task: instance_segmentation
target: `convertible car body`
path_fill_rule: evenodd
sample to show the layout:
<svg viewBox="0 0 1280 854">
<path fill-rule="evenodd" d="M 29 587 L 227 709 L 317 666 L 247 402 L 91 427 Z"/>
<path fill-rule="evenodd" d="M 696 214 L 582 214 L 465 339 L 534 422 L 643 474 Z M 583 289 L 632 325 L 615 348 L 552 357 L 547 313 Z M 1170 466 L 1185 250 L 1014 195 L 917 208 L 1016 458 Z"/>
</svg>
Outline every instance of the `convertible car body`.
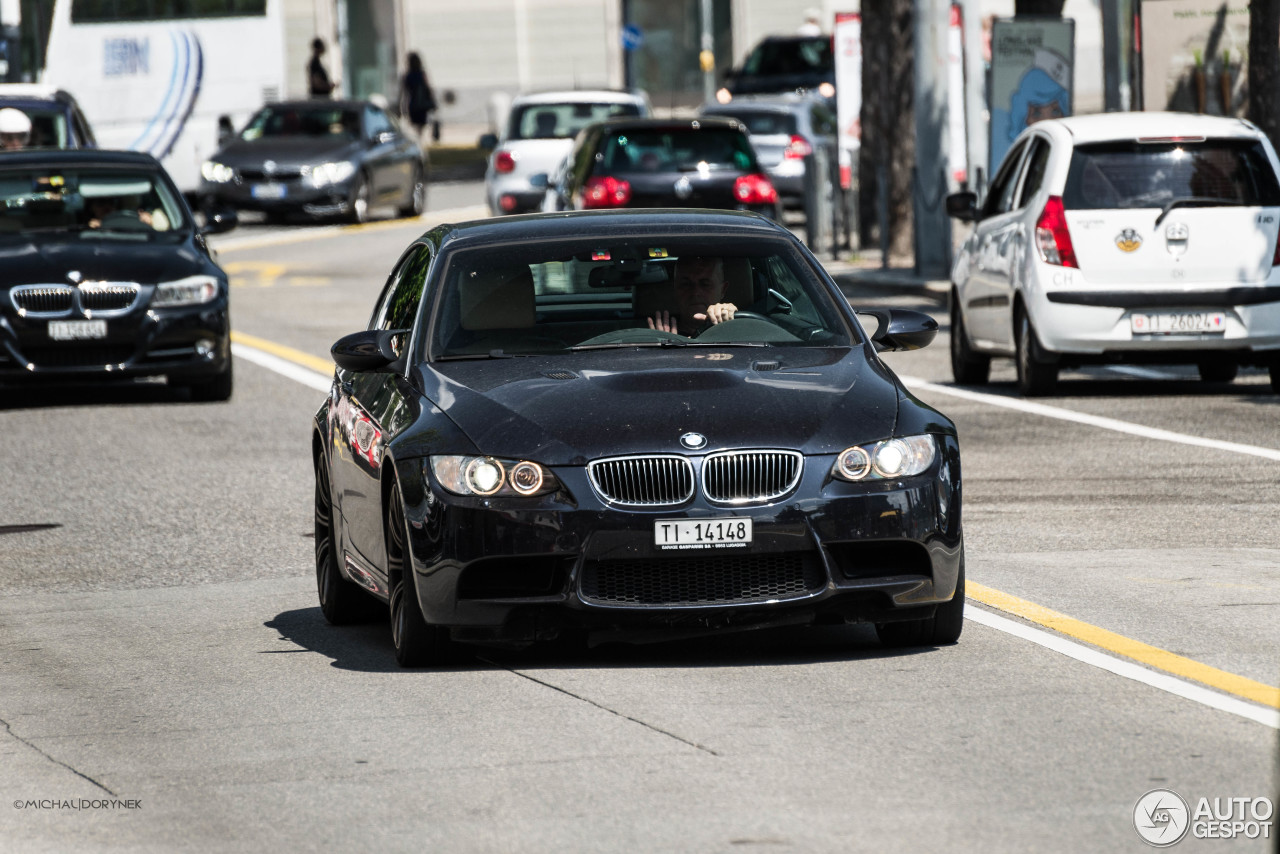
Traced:
<svg viewBox="0 0 1280 854">
<path fill-rule="evenodd" d="M 436 661 L 453 641 L 518 643 L 553 638 L 566 630 L 636 640 L 795 623 L 873 622 L 888 644 L 949 644 L 960 635 L 964 599 L 960 459 L 954 423 L 910 394 L 876 354 L 879 349 L 915 349 L 932 340 L 937 325 L 926 315 L 898 310 L 873 312 L 876 331 L 869 335 L 822 267 L 789 232 L 757 214 L 656 210 L 532 215 L 438 227 L 413 242 L 392 270 L 367 329 L 336 342 L 334 384 L 314 423 L 317 582 L 322 610 L 330 622 L 343 623 L 367 611 L 370 597 L 390 604 L 394 648 L 402 665 Z M 681 334 L 652 327 L 663 306 L 684 306 L 679 292 L 697 263 L 710 257 L 734 317 Z"/>
</svg>

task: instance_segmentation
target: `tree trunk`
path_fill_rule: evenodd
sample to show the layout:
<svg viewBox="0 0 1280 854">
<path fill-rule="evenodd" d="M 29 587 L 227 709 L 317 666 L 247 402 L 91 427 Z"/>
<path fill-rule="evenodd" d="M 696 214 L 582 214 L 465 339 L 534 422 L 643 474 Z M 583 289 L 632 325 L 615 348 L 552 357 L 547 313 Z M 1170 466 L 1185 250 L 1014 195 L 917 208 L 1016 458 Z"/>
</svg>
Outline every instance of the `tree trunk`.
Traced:
<svg viewBox="0 0 1280 854">
<path fill-rule="evenodd" d="M 1280 5 L 1273 0 L 1253 0 L 1250 4 L 1250 19 L 1248 69 L 1248 118 L 1267 134 L 1274 146 L 1280 149 Z"/>
<path fill-rule="evenodd" d="M 1062 17 L 1065 0 L 1015 0 L 1015 16 L 1041 16 Z"/>
<path fill-rule="evenodd" d="M 861 124 L 862 144 L 859 166 L 860 210 L 864 246 L 881 245 L 871 234 L 878 229 L 881 192 L 887 195 L 889 257 L 900 263 L 912 263 L 914 252 L 912 225 L 912 170 L 915 152 L 913 95 L 914 91 L 913 0 L 862 0 L 863 77 Z M 880 186 L 881 177 L 887 186 Z"/>
</svg>

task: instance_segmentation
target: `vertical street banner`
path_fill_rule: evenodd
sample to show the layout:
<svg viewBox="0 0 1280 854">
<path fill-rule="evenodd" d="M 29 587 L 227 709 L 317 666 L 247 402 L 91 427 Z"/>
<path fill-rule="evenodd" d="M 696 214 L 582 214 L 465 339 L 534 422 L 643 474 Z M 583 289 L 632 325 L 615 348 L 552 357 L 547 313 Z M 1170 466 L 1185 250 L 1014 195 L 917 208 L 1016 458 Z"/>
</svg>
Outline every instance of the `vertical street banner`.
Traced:
<svg viewBox="0 0 1280 854">
<path fill-rule="evenodd" d="M 954 189 L 967 180 L 968 172 L 968 150 L 965 117 L 963 25 L 961 4 L 953 2 L 950 7 L 950 17 L 947 41 L 948 158 L 949 189 Z"/>
<path fill-rule="evenodd" d="M 998 19 L 993 23 L 991 48 L 992 54 L 989 76 L 989 102 L 991 111 L 989 168 L 993 175 L 1014 139 L 1028 126 L 1039 120 L 1071 115 L 1074 60 L 1074 20 L 1068 19 L 1033 18 Z"/>
<path fill-rule="evenodd" d="M 1141 23 L 1143 108 L 1149 110 L 1163 110 L 1243 117 L 1247 106 L 1247 56 L 1249 36 L 1249 0 L 1143 0 Z"/>
<path fill-rule="evenodd" d="M 833 39 L 840 174 L 842 188 L 848 189 L 851 185 L 857 153 L 860 147 L 860 114 L 862 102 L 862 70 L 861 15 L 856 12 L 836 12 Z"/>
</svg>

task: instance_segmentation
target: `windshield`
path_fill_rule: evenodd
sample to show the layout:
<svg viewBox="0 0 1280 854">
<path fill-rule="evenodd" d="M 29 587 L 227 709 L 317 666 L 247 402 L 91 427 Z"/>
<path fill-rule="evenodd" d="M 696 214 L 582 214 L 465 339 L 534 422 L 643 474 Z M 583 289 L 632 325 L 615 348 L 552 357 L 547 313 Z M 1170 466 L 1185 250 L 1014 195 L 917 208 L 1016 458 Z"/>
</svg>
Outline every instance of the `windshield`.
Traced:
<svg viewBox="0 0 1280 854">
<path fill-rule="evenodd" d="M 811 262 L 787 241 L 686 237 L 586 238 L 455 251 L 446 256 L 429 349 L 432 358 L 487 358 L 533 354 L 562 354 L 584 349 L 708 346 L 849 346 L 852 332 Z M 736 317 L 716 325 L 697 316 L 713 304 L 732 304 Z"/>
<path fill-rule="evenodd" d="M 146 239 L 187 226 L 183 206 L 159 173 L 148 170 L 75 168 L 55 169 L 40 167 L 0 172 L 0 239 L 33 231 L 63 231 L 77 233 L 80 239 Z"/>
<path fill-rule="evenodd" d="M 1118 142 L 1077 146 L 1073 152 L 1063 199 L 1065 209 L 1159 208 L 1179 199 L 1217 200 L 1227 204 L 1246 206 L 1280 206 L 1280 188 L 1261 143 L 1251 140 L 1210 139 L 1196 141 Z"/>
<path fill-rule="evenodd" d="M 254 115 L 240 135 L 243 140 L 250 141 L 265 137 L 304 136 L 356 139 L 360 136 L 360 118 L 357 110 L 345 109 L 334 106 L 276 106 L 264 108 Z"/>
<path fill-rule="evenodd" d="M 705 167 L 710 169 L 727 168 L 742 171 L 759 171 L 754 152 L 745 134 L 732 128 L 703 128 L 699 130 L 632 129 L 614 132 L 603 142 L 601 166 L 610 173 L 633 171 L 694 171 Z"/>
<path fill-rule="evenodd" d="M 640 116 L 640 109 L 635 103 L 602 103 L 577 102 L 573 103 L 560 103 L 530 104 L 514 108 L 510 116 L 508 139 L 549 139 L 572 138 L 584 127 L 593 122 L 616 117 Z"/>
<path fill-rule="evenodd" d="M 763 41 L 750 53 L 743 66 L 744 72 L 751 75 L 771 75 L 821 73 L 833 70 L 834 66 L 831 37 L 821 36 L 811 38 Z"/>
<path fill-rule="evenodd" d="M 789 135 L 797 133 L 797 121 L 795 115 L 787 112 L 769 111 L 755 111 L 739 108 L 731 111 L 717 111 L 716 115 L 730 115 L 746 126 L 749 134 L 754 136 L 777 135 Z"/>
</svg>

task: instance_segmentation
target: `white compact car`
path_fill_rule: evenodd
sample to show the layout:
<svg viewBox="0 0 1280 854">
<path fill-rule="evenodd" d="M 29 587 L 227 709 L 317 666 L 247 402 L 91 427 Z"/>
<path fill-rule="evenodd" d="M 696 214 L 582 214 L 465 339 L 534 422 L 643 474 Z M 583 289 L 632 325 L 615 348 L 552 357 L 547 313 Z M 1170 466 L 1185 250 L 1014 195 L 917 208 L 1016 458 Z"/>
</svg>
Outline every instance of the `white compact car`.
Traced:
<svg viewBox="0 0 1280 854">
<path fill-rule="evenodd" d="M 1167 113 L 1114 113 L 1039 121 L 1015 139 L 980 205 L 972 192 L 947 197 L 948 214 L 976 224 L 958 253 L 952 272 L 951 361 L 957 383 L 986 383 L 992 356 L 1015 357 L 1019 390 L 1027 396 L 1052 392 L 1061 368 L 1100 363 L 1195 364 L 1205 381 L 1230 382 L 1242 364 L 1269 367 L 1272 387 L 1280 392 L 1280 161 L 1260 129 L 1239 119 Z"/>
<path fill-rule="evenodd" d="M 487 141 L 496 146 L 489 158 L 485 176 L 486 201 L 492 215 L 539 211 L 543 203 L 549 174 L 557 170 L 571 149 L 574 138 L 581 129 L 592 122 L 615 117 L 650 116 L 650 103 L 645 93 L 605 90 L 572 90 L 521 95 L 513 99 L 502 138 L 489 135 Z"/>
</svg>

